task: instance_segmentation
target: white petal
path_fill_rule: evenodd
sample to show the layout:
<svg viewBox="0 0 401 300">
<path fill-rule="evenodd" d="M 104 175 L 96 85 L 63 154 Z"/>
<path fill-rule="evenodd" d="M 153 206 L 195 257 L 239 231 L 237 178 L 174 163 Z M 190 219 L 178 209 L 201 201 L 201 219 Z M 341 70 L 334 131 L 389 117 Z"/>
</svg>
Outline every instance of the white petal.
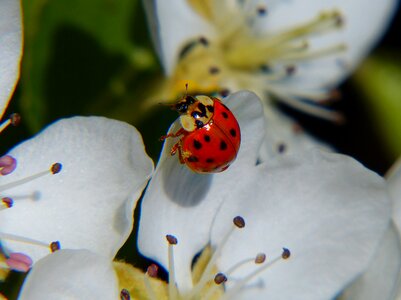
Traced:
<svg viewBox="0 0 401 300">
<path fill-rule="evenodd" d="M 3 114 L 14 90 L 19 74 L 19 66 L 22 53 L 22 30 L 21 9 L 19 0 L 2 0 L 0 3 L 0 119 Z"/>
<path fill-rule="evenodd" d="M 264 141 L 260 150 L 260 160 L 264 162 L 268 163 L 272 160 L 280 159 L 283 155 L 293 154 L 297 152 L 304 151 L 319 147 L 320 148 L 327 151 L 332 151 L 332 148 L 328 145 L 316 139 L 304 131 L 301 127 L 297 128 L 295 126 L 300 126 L 283 113 L 273 107 L 265 110 L 266 118 L 266 132 Z"/>
<path fill-rule="evenodd" d="M 401 233 L 401 159 L 398 159 L 398 161 L 392 167 L 387 175 L 387 179 L 389 190 L 390 195 L 393 201 L 393 217 L 394 221 L 397 226 L 398 229 Z"/>
<path fill-rule="evenodd" d="M 389 299 L 395 299 L 399 288 L 401 264 L 401 249 L 400 240 L 398 232 L 392 224 L 388 229 L 382 241 L 381 241 L 376 253 L 367 271 L 350 286 L 344 293 L 341 298 L 341 300 L 366 300 Z"/>
<path fill-rule="evenodd" d="M 171 74 L 178 58 L 179 53 L 186 44 L 190 41 L 200 37 L 211 36 L 213 32 L 209 25 L 197 14 L 192 9 L 185 0 L 171 0 L 167 1 L 161 0 L 147 0 L 143 1 L 147 15 L 150 28 L 155 46 L 163 66 L 165 70 L 166 74 Z"/>
<path fill-rule="evenodd" d="M 327 1 L 311 0 L 305 1 L 299 0 L 291 1 L 276 1 L 269 9 L 269 13 L 264 24 L 267 33 L 274 33 L 311 20 L 322 12 L 335 9 L 343 14 L 345 23 L 343 29 L 311 38 L 310 41 L 311 51 L 343 43 L 348 47 L 346 51 L 326 58 L 316 59 L 297 65 L 297 71 L 291 80 L 284 83 L 292 85 L 298 88 L 312 90 L 322 88 L 332 87 L 337 84 L 351 72 L 376 43 L 387 26 L 396 10 L 398 0 L 390 0 L 382 1 L 378 0 L 367 2 L 363 0 L 331 0 Z"/>
<path fill-rule="evenodd" d="M 2 192 L 2 196 L 9 196 L 14 199 L 14 206 L 10 209 L 0 211 L 0 232 L 27 237 L 45 242 L 60 241 L 62 248 L 84 248 L 112 258 L 125 241 L 132 229 L 132 215 L 133 209 L 152 171 L 152 163 L 144 151 L 144 146 L 140 135 L 134 127 L 122 122 L 99 117 L 77 117 L 56 122 L 40 134 L 13 149 L 9 154 L 17 159 L 18 165 L 16 171 L 10 175 L 1 177 L 2 185 L 48 169 L 50 165 L 56 162 L 62 163 L 63 169 L 59 174 L 46 176 L 25 184 Z M 35 261 L 50 252 L 46 248 L 5 240 L 4 244 L 8 249 L 29 254 Z M 32 196 L 36 192 L 37 200 Z"/>
<path fill-rule="evenodd" d="M 245 289 L 242 299 L 293 299 L 295 294 L 297 299 L 330 299 L 366 269 L 388 225 L 390 214 L 390 205 L 384 181 L 380 177 L 366 169 L 353 159 L 344 156 L 316 151 L 288 158 L 287 164 L 282 162 L 275 167 L 262 165 L 253 170 L 246 170 L 246 176 L 231 186 L 230 194 L 217 214 L 212 237 L 212 245 L 220 243 L 223 235 L 227 232 L 232 219 L 237 215 L 243 216 L 247 224 L 244 229 L 236 231 L 224 249 L 219 264 L 219 270 L 224 272 L 238 262 L 247 258 L 254 257 L 257 253 L 264 252 L 270 260 L 281 255 L 281 247 L 289 248 L 292 254 L 288 260 L 278 262 L 263 272 L 256 287 Z M 250 265 L 233 274 L 234 278 L 240 278 L 258 267 Z M 237 282 L 228 279 L 229 289 Z"/>
<path fill-rule="evenodd" d="M 191 171 L 185 166 L 179 164 L 177 157 L 170 157 L 169 152 L 174 141 L 169 140 L 165 143 L 163 151 L 155 173 L 148 187 L 142 202 L 141 218 L 139 231 L 138 246 L 141 252 L 145 255 L 156 260 L 167 268 L 167 244 L 165 234 L 174 234 L 178 239 L 178 244 L 175 248 L 177 259 L 177 279 L 181 290 L 191 287 L 190 263 L 195 253 L 199 251 L 209 239 L 209 226 L 223 200 L 230 195 L 228 187 L 234 183 L 242 180 L 244 168 L 255 166 L 259 149 L 264 133 L 264 122 L 262 105 L 255 94 L 244 91 L 233 94 L 226 99 L 225 103 L 232 111 L 240 124 L 242 140 L 241 147 L 237 159 L 226 171 L 216 174 L 197 174 Z M 172 131 L 178 127 L 173 125 Z"/>
<path fill-rule="evenodd" d="M 104 299 L 106 300 L 111 299 L 115 300 L 119 299 L 119 295 L 117 279 L 111 261 L 101 256 L 86 250 L 60 250 L 38 261 L 30 272 L 25 281 L 21 291 L 19 299 L 24 300 L 45 299 Z"/>
</svg>

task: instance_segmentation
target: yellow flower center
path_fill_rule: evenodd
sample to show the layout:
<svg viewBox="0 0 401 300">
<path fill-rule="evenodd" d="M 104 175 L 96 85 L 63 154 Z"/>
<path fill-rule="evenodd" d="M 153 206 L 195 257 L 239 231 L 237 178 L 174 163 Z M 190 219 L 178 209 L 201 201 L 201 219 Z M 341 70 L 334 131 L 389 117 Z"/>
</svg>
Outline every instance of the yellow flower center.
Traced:
<svg viewBox="0 0 401 300">
<path fill-rule="evenodd" d="M 215 248 L 210 246 L 205 247 L 193 265 L 192 272 L 192 276 L 193 288 L 187 291 L 180 291 L 175 280 L 174 254 L 173 248 L 178 244 L 177 238 L 171 235 L 166 236 L 169 245 L 168 250 L 169 263 L 168 270 L 168 283 L 157 278 L 157 265 L 151 265 L 145 273 L 123 262 L 115 262 L 114 265 L 119 281 L 119 287 L 121 291 L 121 299 L 178 300 L 226 300 L 231 299 L 245 288 L 247 284 L 265 270 L 281 260 L 289 259 L 290 255 L 290 251 L 284 247 L 280 256 L 267 262 L 265 253 L 259 253 L 254 257 L 244 259 L 240 261 L 233 262 L 232 267 L 227 270 L 220 272 L 217 267 L 217 260 L 222 255 L 222 251 L 234 231 L 245 227 L 245 222 L 242 217 L 238 216 L 233 219 L 233 225 Z M 258 267 L 244 278 L 239 278 L 235 274 L 240 268 L 249 264 L 253 264 Z M 225 281 L 231 281 L 230 289 L 226 290 L 225 285 Z"/>
<path fill-rule="evenodd" d="M 210 94 L 223 91 L 234 91 L 242 89 L 247 89 L 254 92 L 263 99 L 270 100 L 272 95 L 281 98 L 284 102 L 308 113 L 336 121 L 338 115 L 325 112 L 303 103 L 298 99 L 306 99 L 315 102 L 326 100 L 331 97 L 330 91 L 306 92 L 302 90 L 287 90 L 286 86 L 280 85 L 284 80 L 296 74 L 298 64 L 309 60 L 336 54 L 345 50 L 346 46 L 342 43 L 316 49 L 310 46 L 309 39 L 340 29 L 344 22 L 341 13 L 337 10 L 323 11 L 307 22 L 275 32 L 261 31 L 257 23 L 268 17 L 268 10 L 266 6 L 256 5 L 250 1 L 239 1 L 187 0 L 193 9 L 209 23 L 214 29 L 214 35 L 195 37 L 185 45 L 179 54 L 178 61 L 173 72 L 161 89 L 161 93 L 154 97 L 159 103 L 161 99 L 173 100 L 179 95 L 187 92 L 191 94 Z M 184 87 L 188 82 L 188 92 Z"/>
</svg>

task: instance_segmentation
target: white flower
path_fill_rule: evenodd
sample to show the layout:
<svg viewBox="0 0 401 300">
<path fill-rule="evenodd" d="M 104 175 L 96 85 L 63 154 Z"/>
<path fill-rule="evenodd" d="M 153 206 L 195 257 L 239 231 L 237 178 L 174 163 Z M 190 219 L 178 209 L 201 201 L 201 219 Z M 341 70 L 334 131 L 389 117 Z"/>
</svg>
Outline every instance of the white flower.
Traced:
<svg viewBox="0 0 401 300">
<path fill-rule="evenodd" d="M 48 300 L 53 299 L 102 299 L 106 300 L 110 299 L 119 300 L 119 293 L 117 283 L 117 279 L 110 260 L 87 250 L 61 250 L 44 258 L 37 263 L 29 274 L 25 282 L 22 290 L 19 296 L 20 300 L 39 299 Z"/>
<path fill-rule="evenodd" d="M 20 1 L 14 0 L 3 0 L 0 4 L 0 118 L 1 118 L 13 92 L 19 75 L 19 66 L 22 53 L 22 25 Z"/>
<path fill-rule="evenodd" d="M 375 1 L 366 2 L 362 0 L 332 0 L 328 1 L 310 0 L 273 1 L 229 0 L 218 1 L 208 0 L 174 0 L 170 1 L 144 1 L 156 48 L 168 79 L 166 84 L 159 94 L 154 97 L 155 100 L 174 98 L 177 92 L 184 89 L 184 83 L 188 82 L 190 91 L 208 93 L 227 89 L 231 91 L 246 89 L 251 90 L 264 99 L 267 128 L 266 140 L 262 156 L 272 156 L 285 146 L 287 152 L 292 152 L 293 145 L 303 150 L 316 144 L 311 138 L 296 131 L 293 122 L 284 118 L 275 107 L 273 98 L 304 112 L 337 122 L 342 120 L 342 116 L 324 106 L 327 100 L 334 97 L 333 90 L 357 65 L 373 46 L 387 26 L 396 7 L 397 0 Z"/>
<path fill-rule="evenodd" d="M 49 253 L 49 244 L 54 241 L 58 241 L 62 248 L 79 249 L 87 249 L 105 256 L 111 260 L 125 241 L 132 229 L 133 217 L 133 209 L 152 172 L 153 166 L 152 162 L 145 152 L 139 132 L 133 127 L 125 123 L 100 117 L 76 117 L 56 122 L 32 139 L 19 145 L 7 154 L 17 160 L 17 168 L 11 174 L 1 177 L 0 191 L 3 198 L 12 199 L 12 207 L 1 209 L 0 214 L 0 237 L 6 251 L 25 253 L 35 261 Z M 54 175 L 48 170 L 53 163 L 62 163 L 62 171 Z"/>
<path fill-rule="evenodd" d="M 401 225 L 401 167 L 400 160 L 386 173 L 388 191 L 393 202 L 393 207 L 392 214 L 393 220 L 389 225 L 386 232 L 379 245 L 368 269 L 344 291 L 340 298 L 342 300 L 357 300 L 394 299 L 400 299 L 401 295 L 401 239 L 400 235 Z"/>
<path fill-rule="evenodd" d="M 205 175 L 195 174 L 177 162 L 177 158 L 169 156 L 169 151 L 174 141 L 166 142 L 155 173 L 143 198 L 138 241 L 138 247 L 142 253 L 167 268 L 181 295 L 186 295 L 199 292 L 197 284 L 192 281 L 191 268 L 194 257 L 209 244 L 216 255 L 211 264 L 227 276 L 225 297 L 231 298 L 235 296 L 241 299 L 326 299 L 333 298 L 367 268 L 389 223 L 390 205 L 384 181 L 351 158 L 342 155 L 330 154 L 315 150 L 258 164 L 257 154 L 264 135 L 264 120 L 260 102 L 254 94 L 247 92 L 238 92 L 227 98 L 226 104 L 236 115 L 242 130 L 242 145 L 236 161 L 223 173 Z M 267 255 L 267 264 L 276 258 L 280 259 L 283 246 L 293 253 L 288 261 L 276 262 L 265 269 L 249 262 L 232 272 L 228 271 L 240 262 L 254 257 L 261 252 Z M 245 219 L 246 227 L 232 231 L 232 219 L 238 215 Z M 165 235 L 174 235 L 178 240 L 177 245 L 169 246 Z M 204 272 L 207 280 L 213 280 L 216 270 Z M 173 246 L 174 261 L 168 254 Z M 255 276 L 246 281 L 248 274 Z M 174 132 L 176 124 L 169 131 Z"/>
<path fill-rule="evenodd" d="M 132 230 L 133 210 L 153 170 L 153 163 L 145 152 L 141 136 L 135 128 L 125 123 L 98 117 L 75 117 L 54 123 L 36 137 L 17 146 L 6 155 L 0 158 L 0 196 L 0 236 L 2 251 L 8 256 L 6 262 L 0 262 L 0 267 L 26 271 L 30 264 L 47 255 L 53 247 L 58 248 L 60 243 L 62 248 L 87 249 L 106 257 L 111 261 Z M 0 2 L 0 116 L 4 113 L 19 76 L 19 66 L 22 50 L 22 33 L 20 0 L 5 0 Z M 0 127 L 0 131 L 12 122 L 8 119 Z"/>
<path fill-rule="evenodd" d="M 367 170 L 353 159 L 340 155 L 326 153 L 316 150 L 298 155 L 288 156 L 266 163 L 257 164 L 257 152 L 264 135 L 264 122 L 260 102 L 254 94 L 247 92 L 240 92 L 229 97 L 226 103 L 236 115 L 242 129 L 243 143 L 236 161 L 223 173 L 203 175 L 193 173 L 168 154 L 174 140 L 166 142 L 159 164 L 143 199 L 138 241 L 140 252 L 159 263 L 169 271 L 170 283 L 163 299 L 178 299 L 177 293 L 185 299 L 213 293 L 214 299 L 329 299 L 334 297 L 361 274 L 369 265 L 388 226 L 391 212 L 385 182 L 377 175 Z M 39 296 L 43 299 L 66 299 L 70 297 L 83 298 L 87 295 L 104 295 L 103 299 L 117 299 L 120 288 L 109 260 L 93 252 L 76 250 L 61 250 L 56 253 L 45 257 L 34 266 L 25 283 L 21 295 L 21 299 L 34 299 Z M 214 255 L 206 259 L 211 264 L 200 272 L 203 278 L 192 281 L 192 264 L 195 257 L 207 245 Z M 217 281 L 227 279 L 224 291 L 219 285 L 209 284 L 220 271 Z M 241 216 L 245 221 L 245 226 L 241 229 L 241 218 L 236 218 L 236 226 L 231 222 L 235 216 Z M 145 276 L 131 279 L 139 280 L 138 285 L 143 285 Z M 153 285 L 149 284 L 147 297 L 151 297 Z M 176 122 L 169 131 L 175 130 Z M 179 242 L 174 245 L 174 236 Z M 266 255 L 265 263 L 261 253 Z M 253 262 L 256 256 L 259 264 Z"/>
</svg>

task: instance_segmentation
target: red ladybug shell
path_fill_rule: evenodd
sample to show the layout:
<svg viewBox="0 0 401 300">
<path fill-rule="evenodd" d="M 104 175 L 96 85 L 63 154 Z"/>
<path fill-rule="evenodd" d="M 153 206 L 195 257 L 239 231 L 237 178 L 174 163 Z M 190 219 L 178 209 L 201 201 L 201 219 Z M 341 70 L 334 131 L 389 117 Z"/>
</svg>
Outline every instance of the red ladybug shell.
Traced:
<svg viewBox="0 0 401 300">
<path fill-rule="evenodd" d="M 202 127 L 194 130 L 190 132 L 186 132 L 180 141 L 180 150 L 181 160 L 192 170 L 199 173 L 212 173 L 224 171 L 235 159 L 239 150 L 241 138 L 240 128 L 238 122 L 233 114 L 219 99 L 210 97 L 213 101 L 213 114 L 209 122 Z"/>
</svg>

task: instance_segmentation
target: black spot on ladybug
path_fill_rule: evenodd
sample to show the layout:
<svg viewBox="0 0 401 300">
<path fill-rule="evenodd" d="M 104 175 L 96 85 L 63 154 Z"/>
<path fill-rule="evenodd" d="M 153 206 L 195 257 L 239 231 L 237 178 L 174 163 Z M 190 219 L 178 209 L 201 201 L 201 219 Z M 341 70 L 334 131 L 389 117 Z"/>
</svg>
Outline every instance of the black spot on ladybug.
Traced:
<svg viewBox="0 0 401 300">
<path fill-rule="evenodd" d="M 207 108 L 209 112 L 213 113 L 214 111 L 214 107 L 212 105 L 208 105 Z"/>
<path fill-rule="evenodd" d="M 233 129 L 229 129 L 231 130 L 229 131 L 231 136 L 234 137 L 236 137 L 236 130 L 232 128 Z"/>
<path fill-rule="evenodd" d="M 208 163 L 213 163 L 214 161 L 214 159 L 212 158 L 207 158 L 206 161 Z"/>
<path fill-rule="evenodd" d="M 204 123 L 203 122 L 199 120 L 195 120 L 195 123 L 198 129 L 202 128 L 203 126 L 204 128 Z"/>
<path fill-rule="evenodd" d="M 222 114 L 223 118 L 228 119 L 228 114 L 226 112 L 222 112 Z"/>
<path fill-rule="evenodd" d="M 190 156 L 190 158 L 189 156 L 187 160 L 190 162 L 197 162 L 200 160 L 195 156 Z"/>
<path fill-rule="evenodd" d="M 196 149 L 198 150 L 202 148 L 202 143 L 195 139 L 194 140 L 193 144 Z"/>
<path fill-rule="evenodd" d="M 210 142 L 211 139 L 209 135 L 205 134 L 204 137 L 204 141 L 206 142 Z"/>
<path fill-rule="evenodd" d="M 223 140 L 221 140 L 220 145 L 220 150 L 226 150 L 227 148 L 227 143 Z"/>
</svg>

